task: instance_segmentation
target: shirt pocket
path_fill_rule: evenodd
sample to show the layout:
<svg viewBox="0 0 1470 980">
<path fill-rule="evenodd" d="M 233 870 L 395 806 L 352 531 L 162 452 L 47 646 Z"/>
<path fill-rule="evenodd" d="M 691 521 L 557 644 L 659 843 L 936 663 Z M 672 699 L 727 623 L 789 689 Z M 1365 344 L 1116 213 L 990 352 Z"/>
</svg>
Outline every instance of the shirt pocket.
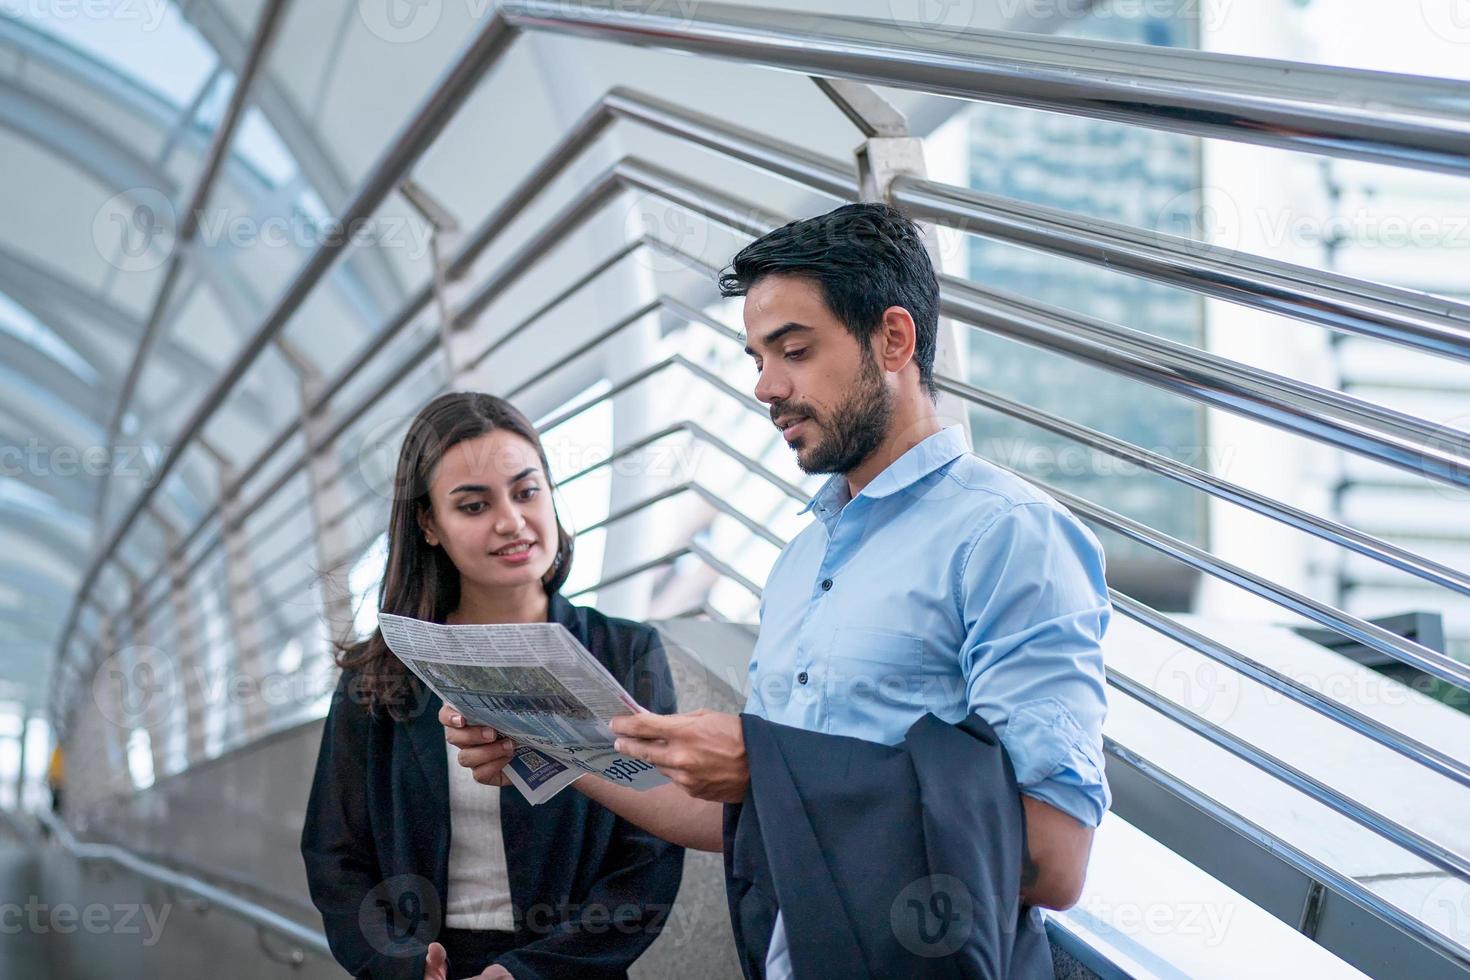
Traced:
<svg viewBox="0 0 1470 980">
<path fill-rule="evenodd" d="M 914 633 L 867 627 L 841 627 L 834 631 L 830 655 L 831 681 L 828 697 L 835 711 L 846 713 L 861 725 L 873 727 L 872 737 L 889 744 L 901 739 L 908 726 L 927 710 L 922 672 L 924 644 L 922 637 Z"/>
</svg>

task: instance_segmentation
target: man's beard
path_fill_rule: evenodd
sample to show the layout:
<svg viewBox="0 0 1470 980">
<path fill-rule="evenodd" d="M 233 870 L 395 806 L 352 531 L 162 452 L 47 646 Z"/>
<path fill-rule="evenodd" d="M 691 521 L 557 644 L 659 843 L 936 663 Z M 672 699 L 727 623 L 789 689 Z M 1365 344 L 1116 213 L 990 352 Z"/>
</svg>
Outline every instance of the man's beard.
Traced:
<svg viewBox="0 0 1470 980">
<path fill-rule="evenodd" d="M 882 375 L 874 356 L 868 350 L 863 358 L 863 367 L 852 395 L 831 413 L 830 424 L 806 415 L 822 436 L 804 452 L 797 450 L 797 463 L 804 472 L 811 474 L 847 473 L 862 463 L 879 447 L 886 435 L 893 415 L 892 395 L 882 381 Z"/>
</svg>

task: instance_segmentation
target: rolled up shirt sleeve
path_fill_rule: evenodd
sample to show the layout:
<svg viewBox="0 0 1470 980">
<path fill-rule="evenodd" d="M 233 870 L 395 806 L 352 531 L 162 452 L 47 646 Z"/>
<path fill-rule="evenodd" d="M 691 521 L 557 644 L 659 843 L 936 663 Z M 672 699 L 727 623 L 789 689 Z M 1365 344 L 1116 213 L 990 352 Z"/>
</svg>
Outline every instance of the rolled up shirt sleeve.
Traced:
<svg viewBox="0 0 1470 980">
<path fill-rule="evenodd" d="M 1107 708 L 1101 641 L 1111 617 L 1102 548 L 1091 531 L 1060 505 L 1044 500 L 1013 504 L 976 532 L 959 571 L 956 592 L 966 634 L 960 654 L 967 685 L 968 707 L 995 728 L 1010 756 L 1022 792 L 1068 813 L 1086 826 L 1096 826 L 1112 801 L 1103 771 L 1102 728 Z"/>
</svg>

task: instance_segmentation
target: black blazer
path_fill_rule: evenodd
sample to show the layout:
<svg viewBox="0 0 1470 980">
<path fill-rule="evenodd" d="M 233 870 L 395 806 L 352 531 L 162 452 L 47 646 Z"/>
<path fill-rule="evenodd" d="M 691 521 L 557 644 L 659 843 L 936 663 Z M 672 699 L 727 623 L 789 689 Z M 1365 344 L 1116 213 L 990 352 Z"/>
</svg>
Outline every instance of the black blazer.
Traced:
<svg viewBox="0 0 1470 980">
<path fill-rule="evenodd" d="M 422 979 L 426 949 L 442 927 L 451 832 L 447 747 L 437 716 L 442 701 L 425 689 L 411 718 L 400 722 L 369 710 L 354 692 L 354 672 L 343 672 L 326 721 L 301 841 L 312 899 L 322 914 L 327 938 L 336 960 L 356 977 Z M 519 980 L 562 977 L 619 978 L 655 938 L 672 907 L 682 876 L 683 850 L 644 832 L 570 788 L 534 809 L 514 788 L 502 792 L 500 810 L 519 948 L 496 959 Z M 643 705 L 660 714 L 675 711 L 673 687 L 661 642 L 654 628 L 573 605 L 559 593 L 550 596 L 549 620 L 562 623 Z"/>
<path fill-rule="evenodd" d="M 1040 913 L 1019 905 L 1021 867 L 1026 845 L 1024 816 L 1012 765 L 992 728 L 976 714 L 953 726 L 928 713 L 912 725 L 898 747 L 779 725 L 747 714 L 741 716 L 751 781 L 744 803 L 725 807 L 725 846 L 728 898 L 739 958 L 747 978 L 761 978 L 778 908 L 782 910 L 792 970 L 802 980 L 847 980 L 852 977 L 985 978 L 989 980 L 1040 980 L 1055 975 Z"/>
</svg>

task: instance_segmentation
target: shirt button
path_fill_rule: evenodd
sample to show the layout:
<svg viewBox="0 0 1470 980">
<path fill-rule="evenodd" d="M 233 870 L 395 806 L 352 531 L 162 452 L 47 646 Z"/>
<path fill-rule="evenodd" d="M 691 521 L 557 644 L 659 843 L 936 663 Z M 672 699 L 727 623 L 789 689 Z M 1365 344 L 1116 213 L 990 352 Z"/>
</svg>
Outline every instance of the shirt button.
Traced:
<svg viewBox="0 0 1470 980">
<path fill-rule="evenodd" d="M 833 584 L 833 580 L 829 578 L 823 580 L 821 584 L 821 588 L 825 591 L 831 590 Z"/>
<path fill-rule="evenodd" d="M 806 671 L 802 671 L 797 676 L 797 682 L 802 685 L 808 684 L 809 676 Z"/>
</svg>

